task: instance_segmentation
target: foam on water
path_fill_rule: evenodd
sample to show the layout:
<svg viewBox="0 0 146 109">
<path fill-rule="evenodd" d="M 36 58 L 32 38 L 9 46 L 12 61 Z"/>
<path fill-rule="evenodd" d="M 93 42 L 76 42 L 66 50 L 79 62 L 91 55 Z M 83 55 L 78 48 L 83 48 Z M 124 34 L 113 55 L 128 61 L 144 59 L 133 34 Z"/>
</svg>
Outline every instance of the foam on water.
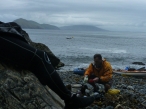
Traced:
<svg viewBox="0 0 146 109">
<path fill-rule="evenodd" d="M 122 50 L 117 49 L 119 48 L 115 48 L 101 49 L 95 48 L 91 48 L 87 47 L 89 48 L 82 47 L 78 49 L 84 50 L 88 50 L 90 52 L 95 52 L 96 51 L 97 52 L 104 53 L 108 52 L 106 53 L 127 53 L 127 51 L 125 50 L 120 49 Z"/>
</svg>

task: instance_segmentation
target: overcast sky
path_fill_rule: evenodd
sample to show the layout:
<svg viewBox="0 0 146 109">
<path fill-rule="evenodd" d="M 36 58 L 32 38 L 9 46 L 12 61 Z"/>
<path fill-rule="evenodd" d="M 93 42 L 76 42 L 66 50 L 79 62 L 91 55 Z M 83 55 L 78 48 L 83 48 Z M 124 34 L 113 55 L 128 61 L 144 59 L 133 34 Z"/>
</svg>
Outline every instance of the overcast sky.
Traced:
<svg viewBox="0 0 146 109">
<path fill-rule="evenodd" d="M 45 23 L 53 25 L 60 27 L 60 26 L 75 25 L 81 24 L 88 25 L 92 25 L 105 29 L 116 31 L 144 31 L 145 33 L 146 25 L 146 0 L 0 0 L 0 20 L 3 22 L 10 22 L 14 20 L 19 18 L 23 18 L 27 20 L 31 20 L 35 21 L 39 23 Z"/>
</svg>

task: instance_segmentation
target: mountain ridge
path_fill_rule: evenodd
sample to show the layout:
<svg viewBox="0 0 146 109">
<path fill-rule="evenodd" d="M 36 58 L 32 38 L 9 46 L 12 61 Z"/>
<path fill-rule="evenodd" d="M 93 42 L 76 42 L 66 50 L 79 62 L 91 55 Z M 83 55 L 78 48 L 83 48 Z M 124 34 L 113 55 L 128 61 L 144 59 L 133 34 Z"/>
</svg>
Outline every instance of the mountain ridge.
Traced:
<svg viewBox="0 0 146 109">
<path fill-rule="evenodd" d="M 27 29 L 42 29 L 57 30 L 69 30 L 84 31 L 108 31 L 103 29 L 102 29 L 95 26 L 89 25 L 74 25 L 66 26 L 58 27 L 53 25 L 47 24 L 39 24 L 39 23 L 32 20 L 28 20 L 21 18 L 15 20 L 12 22 L 15 22 L 21 26 L 22 28 Z"/>
<path fill-rule="evenodd" d="M 23 28 L 28 29 L 49 29 L 54 30 L 58 30 L 60 29 L 56 26 L 48 24 L 40 24 L 36 22 L 31 20 L 27 20 L 22 18 L 20 18 L 13 21 L 16 22 L 18 24 Z"/>
</svg>

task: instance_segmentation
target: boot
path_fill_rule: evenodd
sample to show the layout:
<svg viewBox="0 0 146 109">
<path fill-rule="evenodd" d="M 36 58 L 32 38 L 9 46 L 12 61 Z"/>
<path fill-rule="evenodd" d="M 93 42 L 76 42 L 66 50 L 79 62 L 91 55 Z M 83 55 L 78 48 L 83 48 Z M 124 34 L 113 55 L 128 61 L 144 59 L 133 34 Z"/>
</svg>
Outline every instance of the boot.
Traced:
<svg viewBox="0 0 146 109">
<path fill-rule="evenodd" d="M 83 108 L 88 106 L 92 104 L 96 98 L 96 95 L 88 97 L 77 97 L 75 93 L 69 100 L 65 100 L 65 108 L 63 109 L 74 109 Z"/>
<path fill-rule="evenodd" d="M 106 84 L 104 85 L 105 87 L 105 92 L 106 92 L 111 88 L 110 84 Z"/>
</svg>

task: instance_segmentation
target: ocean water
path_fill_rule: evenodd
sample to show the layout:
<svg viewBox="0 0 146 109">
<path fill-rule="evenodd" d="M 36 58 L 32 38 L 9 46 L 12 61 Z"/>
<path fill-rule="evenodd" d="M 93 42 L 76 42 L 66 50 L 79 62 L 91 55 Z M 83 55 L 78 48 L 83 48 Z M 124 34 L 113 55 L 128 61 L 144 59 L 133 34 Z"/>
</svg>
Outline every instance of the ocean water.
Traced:
<svg viewBox="0 0 146 109">
<path fill-rule="evenodd" d="M 43 43 L 48 46 L 51 50 L 61 61 L 65 63 L 65 66 L 61 69 L 64 70 L 72 70 L 77 67 L 86 68 L 92 61 L 93 63 L 93 55 L 96 53 L 100 53 L 106 60 L 110 62 L 114 70 L 115 69 L 123 69 L 127 66 L 132 66 L 132 62 L 142 62 L 146 64 L 146 33 L 138 32 L 105 32 L 85 31 L 75 31 L 55 30 L 34 29 L 25 29 L 32 41 L 37 42 Z M 137 66 L 140 67 L 142 66 Z"/>
</svg>

